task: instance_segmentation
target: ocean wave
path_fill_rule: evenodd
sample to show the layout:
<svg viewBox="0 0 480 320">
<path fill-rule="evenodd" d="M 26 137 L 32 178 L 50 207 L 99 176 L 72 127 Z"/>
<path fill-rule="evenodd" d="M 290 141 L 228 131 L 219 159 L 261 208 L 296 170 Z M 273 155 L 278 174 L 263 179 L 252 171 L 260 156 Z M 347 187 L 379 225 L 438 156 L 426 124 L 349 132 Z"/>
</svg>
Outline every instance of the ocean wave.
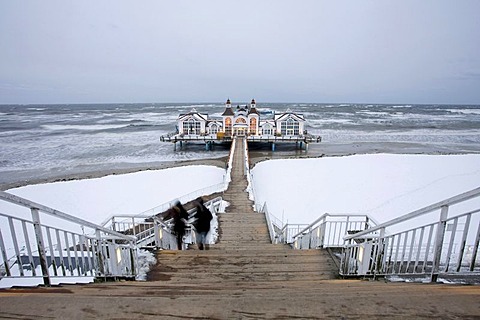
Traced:
<svg viewBox="0 0 480 320">
<path fill-rule="evenodd" d="M 42 128 L 53 131 L 77 130 L 80 131 L 96 131 L 112 129 L 124 128 L 130 126 L 127 124 L 119 124 L 115 125 L 111 124 L 111 125 L 106 124 L 86 125 L 58 125 L 52 124 L 48 125 L 46 124 L 41 126 Z"/>
<path fill-rule="evenodd" d="M 394 108 L 411 108 L 414 106 L 410 105 L 392 105 L 387 107 Z"/>
<path fill-rule="evenodd" d="M 392 113 L 381 111 L 373 111 L 361 110 L 356 112 L 358 114 L 363 114 L 373 116 L 390 116 L 391 114 Z"/>
<path fill-rule="evenodd" d="M 480 115 L 480 109 L 446 109 L 446 111 L 448 111 L 452 113 L 467 114 L 473 114 Z"/>
</svg>

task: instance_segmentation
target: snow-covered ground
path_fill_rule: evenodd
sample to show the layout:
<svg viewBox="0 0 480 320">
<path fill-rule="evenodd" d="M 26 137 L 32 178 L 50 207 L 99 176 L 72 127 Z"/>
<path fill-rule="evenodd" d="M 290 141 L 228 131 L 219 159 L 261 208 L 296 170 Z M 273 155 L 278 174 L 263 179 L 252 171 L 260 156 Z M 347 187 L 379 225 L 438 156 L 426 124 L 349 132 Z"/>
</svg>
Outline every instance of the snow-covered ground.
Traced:
<svg viewBox="0 0 480 320">
<path fill-rule="evenodd" d="M 313 159 L 299 159 L 275 160 L 259 163 L 251 172 L 257 202 L 261 204 L 267 202 L 269 212 L 285 222 L 308 224 L 324 213 L 357 213 L 368 214 L 381 223 L 442 200 L 473 189 L 480 186 L 480 155 L 417 155 L 372 154 L 340 157 L 329 157 Z"/>
<path fill-rule="evenodd" d="M 128 174 L 107 176 L 100 178 L 68 181 L 26 186 L 8 190 L 8 192 L 30 200 L 98 224 L 114 214 L 137 214 L 173 200 L 186 194 L 223 182 L 225 170 L 214 166 L 188 166 L 158 170 L 144 171 Z M 0 201 L 0 210 L 3 205 Z"/>
<path fill-rule="evenodd" d="M 480 186 L 480 154 L 462 155 L 417 155 L 371 154 L 329 158 L 272 160 L 259 163 L 251 171 L 256 200 L 260 205 L 267 201 L 269 212 L 289 223 L 309 223 L 324 213 L 367 213 L 380 222 L 384 222 L 417 209 Z M 187 166 L 161 170 L 145 171 L 121 175 L 113 175 L 99 178 L 33 185 L 7 190 L 11 193 L 96 223 L 100 223 L 113 214 L 132 214 L 142 212 L 196 190 L 223 182 L 225 170 L 210 166 Z"/>
<path fill-rule="evenodd" d="M 367 213 L 381 223 L 420 208 L 480 186 L 480 155 L 406 155 L 376 154 L 308 159 L 274 160 L 259 163 L 251 172 L 257 203 L 267 202 L 270 213 L 289 223 L 310 223 L 324 213 Z M 226 173 L 224 169 L 210 166 L 188 166 L 152 171 L 148 171 L 90 179 L 32 185 L 8 190 L 8 192 L 95 223 L 100 223 L 114 214 L 139 213 L 200 189 L 223 182 Z M 0 201 L 0 212 L 10 213 L 11 206 Z M 476 199 L 476 204 L 479 208 L 480 199 Z"/>
</svg>

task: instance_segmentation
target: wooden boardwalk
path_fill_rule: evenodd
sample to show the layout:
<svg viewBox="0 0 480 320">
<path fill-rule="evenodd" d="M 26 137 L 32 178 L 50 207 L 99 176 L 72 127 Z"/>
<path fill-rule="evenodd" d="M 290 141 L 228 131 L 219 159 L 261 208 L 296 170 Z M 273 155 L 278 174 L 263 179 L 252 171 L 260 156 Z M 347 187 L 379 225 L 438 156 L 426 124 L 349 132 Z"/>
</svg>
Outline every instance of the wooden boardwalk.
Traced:
<svg viewBox="0 0 480 320">
<path fill-rule="evenodd" d="M 247 186 L 244 170 L 243 140 L 237 140 L 232 169 L 232 182 L 223 197 L 231 203 L 226 213 L 219 215 L 219 242 L 209 250 L 161 251 L 157 253 L 158 263 L 149 274 L 149 282 L 128 282 L 102 283 L 79 286 L 71 285 L 60 287 L 29 289 L 16 289 L 0 292 L 0 318 L 31 319 L 188 319 L 320 319 L 326 318 L 343 319 L 425 318 L 464 319 L 478 319 L 480 315 L 480 287 L 436 284 L 385 283 L 381 281 L 368 281 L 335 279 L 337 271 L 326 252 L 315 250 L 293 250 L 286 246 L 270 244 L 264 214 L 255 213 L 245 190 Z"/>
</svg>

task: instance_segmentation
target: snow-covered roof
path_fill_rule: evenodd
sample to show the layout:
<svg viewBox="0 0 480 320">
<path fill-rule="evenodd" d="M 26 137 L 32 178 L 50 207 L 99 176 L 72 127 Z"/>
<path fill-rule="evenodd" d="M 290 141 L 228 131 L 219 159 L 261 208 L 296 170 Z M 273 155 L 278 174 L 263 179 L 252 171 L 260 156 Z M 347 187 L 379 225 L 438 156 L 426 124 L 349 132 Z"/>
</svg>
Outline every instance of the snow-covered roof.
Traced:
<svg viewBox="0 0 480 320">
<path fill-rule="evenodd" d="M 287 110 L 287 112 L 280 114 L 275 114 L 274 118 L 275 118 L 276 121 L 283 120 L 285 120 L 291 117 L 296 120 L 301 122 L 305 121 L 305 120 L 302 114 L 297 114 Z"/>
</svg>

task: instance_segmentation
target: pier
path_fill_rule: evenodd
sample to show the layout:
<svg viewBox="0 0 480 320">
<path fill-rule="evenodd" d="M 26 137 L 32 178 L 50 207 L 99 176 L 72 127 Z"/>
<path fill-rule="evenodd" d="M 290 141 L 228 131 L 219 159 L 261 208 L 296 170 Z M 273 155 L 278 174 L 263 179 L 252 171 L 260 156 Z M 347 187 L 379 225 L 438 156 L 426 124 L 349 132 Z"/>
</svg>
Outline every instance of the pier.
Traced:
<svg viewBox="0 0 480 320">
<path fill-rule="evenodd" d="M 156 250 L 157 263 L 149 272 L 147 281 L 129 281 L 97 283 L 85 285 L 67 285 L 27 289 L 21 288 L 0 291 L 0 317 L 15 318 L 132 319 L 287 319 L 293 318 L 306 319 L 336 318 L 345 319 L 422 318 L 453 318 L 472 319 L 480 316 L 480 287 L 438 284 L 389 283 L 382 281 L 364 281 L 360 279 L 340 280 L 336 258 L 325 249 L 294 250 L 289 244 L 272 244 L 267 225 L 266 214 L 253 211 L 253 202 L 248 198 L 245 159 L 247 137 L 235 137 L 231 173 L 231 181 L 222 198 L 230 203 L 225 213 L 219 214 L 219 241 L 208 250 L 200 251 L 193 246 L 188 250 Z"/>
<path fill-rule="evenodd" d="M 304 135 L 300 136 L 248 136 L 244 137 L 240 136 L 238 137 L 244 139 L 249 143 L 269 143 L 273 152 L 277 144 L 288 143 L 295 143 L 296 149 L 301 149 L 308 150 L 308 145 L 311 143 L 317 143 L 321 142 L 321 137 L 312 135 Z M 183 145 L 190 142 L 197 143 L 205 143 L 205 150 L 212 150 L 214 144 L 231 143 L 235 137 L 220 137 L 209 135 L 200 136 L 196 135 L 169 134 L 160 137 L 160 141 L 173 143 L 175 152 L 177 149 L 177 143 L 180 149 L 182 149 Z"/>
<path fill-rule="evenodd" d="M 198 111 L 194 107 L 189 113 L 178 115 L 176 132 L 167 134 L 160 137 L 160 141 L 165 142 L 172 142 L 176 151 L 178 142 L 180 149 L 187 142 L 205 143 L 206 150 L 212 150 L 215 143 L 230 143 L 237 137 L 244 139 L 249 143 L 269 143 L 273 152 L 277 143 L 295 143 L 296 147 L 307 150 L 309 143 L 317 143 L 321 141 L 321 137 L 310 134 L 305 129 L 305 119 L 302 114 L 296 113 L 289 109 L 280 113 L 272 112 L 271 117 L 265 118 L 263 114 L 258 111 L 255 99 L 253 99 L 249 105 L 233 107 L 229 98 L 225 104 L 225 108 L 221 116 L 216 118 L 210 118 L 209 115 Z"/>
</svg>

